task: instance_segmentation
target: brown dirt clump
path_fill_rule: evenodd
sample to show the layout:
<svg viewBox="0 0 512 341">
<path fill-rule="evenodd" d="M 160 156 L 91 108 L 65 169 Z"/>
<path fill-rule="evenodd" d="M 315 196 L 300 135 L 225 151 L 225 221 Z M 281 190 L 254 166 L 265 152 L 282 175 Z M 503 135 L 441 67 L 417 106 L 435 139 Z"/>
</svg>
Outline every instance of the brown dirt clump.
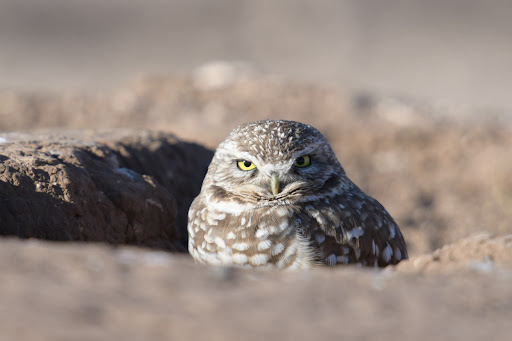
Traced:
<svg viewBox="0 0 512 341">
<path fill-rule="evenodd" d="M 495 269 L 509 271 L 512 269 L 512 234 L 496 237 L 492 237 L 486 234 L 482 234 L 462 239 L 452 244 L 446 245 L 430 253 L 411 258 L 409 261 L 401 263 L 393 270 L 409 272 L 440 272 L 449 273 L 458 270 L 471 270 L 483 272 L 491 272 Z"/>
<path fill-rule="evenodd" d="M 0 202 L 1 234 L 30 238 L 57 240 L 103 241 L 115 244 L 136 244 L 176 251 L 185 251 L 187 207 L 199 190 L 202 177 L 206 171 L 211 151 L 196 145 L 178 140 L 171 135 L 129 130 L 109 130 L 90 135 L 83 131 L 64 131 L 33 134 L 12 133 L 4 135 L 4 142 L 0 148 Z"/>
</svg>

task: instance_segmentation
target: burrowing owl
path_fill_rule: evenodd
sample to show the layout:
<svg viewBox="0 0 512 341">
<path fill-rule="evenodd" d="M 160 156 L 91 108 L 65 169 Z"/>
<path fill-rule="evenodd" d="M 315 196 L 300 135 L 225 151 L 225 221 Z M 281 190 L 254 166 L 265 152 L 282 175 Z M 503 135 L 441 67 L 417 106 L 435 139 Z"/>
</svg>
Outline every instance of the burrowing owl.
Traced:
<svg viewBox="0 0 512 341">
<path fill-rule="evenodd" d="M 386 266 L 407 258 L 406 244 L 396 223 L 380 203 L 360 190 L 347 176 L 326 139 L 318 130 L 308 125 L 291 121 L 267 120 L 245 124 L 237 127 L 217 149 L 204 180 L 201 191 L 190 206 L 188 227 L 190 253 L 199 262 L 220 265 L 237 265 L 249 267 L 274 267 L 278 269 L 304 269 L 316 264 L 333 265 L 355 263 L 370 266 Z"/>
</svg>

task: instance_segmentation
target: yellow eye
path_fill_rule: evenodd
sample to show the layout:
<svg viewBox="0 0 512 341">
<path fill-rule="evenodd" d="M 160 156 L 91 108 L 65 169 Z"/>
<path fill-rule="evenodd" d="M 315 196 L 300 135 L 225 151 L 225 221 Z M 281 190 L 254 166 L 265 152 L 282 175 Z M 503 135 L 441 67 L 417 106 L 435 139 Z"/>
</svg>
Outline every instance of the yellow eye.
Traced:
<svg viewBox="0 0 512 341">
<path fill-rule="evenodd" d="M 311 164 L 311 159 L 309 155 L 305 155 L 295 159 L 295 161 L 293 165 L 300 168 L 304 168 L 310 166 Z"/>
<path fill-rule="evenodd" d="M 249 161 L 243 160 L 239 161 L 237 163 L 238 168 L 244 171 L 247 171 L 252 170 L 256 168 L 255 164 Z"/>
</svg>

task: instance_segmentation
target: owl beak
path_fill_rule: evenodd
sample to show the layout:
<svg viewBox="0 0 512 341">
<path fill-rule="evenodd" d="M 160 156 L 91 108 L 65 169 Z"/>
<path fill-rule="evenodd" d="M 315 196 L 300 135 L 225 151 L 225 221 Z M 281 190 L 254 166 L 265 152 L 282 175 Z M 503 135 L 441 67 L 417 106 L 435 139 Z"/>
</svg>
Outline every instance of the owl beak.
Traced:
<svg viewBox="0 0 512 341">
<path fill-rule="evenodd" d="M 275 173 L 274 172 L 271 176 L 270 181 L 270 187 L 273 194 L 273 195 L 277 195 L 279 192 L 279 184 L 278 175 Z"/>
</svg>

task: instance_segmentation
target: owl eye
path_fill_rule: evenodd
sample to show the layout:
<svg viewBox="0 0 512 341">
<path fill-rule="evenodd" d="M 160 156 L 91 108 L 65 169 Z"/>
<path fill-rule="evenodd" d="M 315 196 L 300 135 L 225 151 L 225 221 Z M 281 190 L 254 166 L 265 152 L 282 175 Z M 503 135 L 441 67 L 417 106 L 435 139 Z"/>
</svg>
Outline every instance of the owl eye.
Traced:
<svg viewBox="0 0 512 341">
<path fill-rule="evenodd" d="M 256 165 L 253 163 L 249 161 L 245 160 L 241 160 L 237 162 L 237 165 L 240 170 L 247 171 L 252 170 L 256 168 Z"/>
<path fill-rule="evenodd" d="M 296 167 L 303 168 L 307 167 L 311 165 L 311 159 L 309 155 L 306 155 L 296 158 L 293 165 Z"/>
</svg>

